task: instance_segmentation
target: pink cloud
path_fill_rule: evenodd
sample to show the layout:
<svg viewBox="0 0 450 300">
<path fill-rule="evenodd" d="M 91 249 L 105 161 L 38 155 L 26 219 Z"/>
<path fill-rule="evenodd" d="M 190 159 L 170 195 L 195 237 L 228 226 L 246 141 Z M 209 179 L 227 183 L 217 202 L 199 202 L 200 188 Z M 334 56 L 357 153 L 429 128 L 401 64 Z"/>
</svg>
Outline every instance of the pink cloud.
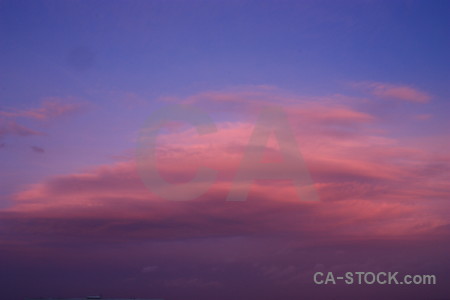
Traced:
<svg viewBox="0 0 450 300">
<path fill-rule="evenodd" d="M 428 94 L 415 88 L 405 85 L 397 85 L 388 83 L 376 82 L 359 82 L 351 84 L 355 87 L 360 88 L 373 95 L 382 98 L 391 99 L 395 99 L 413 102 L 424 103 L 430 101 L 432 97 Z"/>
<path fill-rule="evenodd" d="M 44 121 L 63 116 L 80 110 L 85 105 L 78 103 L 65 103 L 62 98 L 50 97 L 45 99 L 44 99 L 41 106 L 37 108 L 20 110 L 0 111 L 0 137 L 8 135 L 23 136 L 42 135 L 43 133 L 29 128 L 23 125 L 19 124 L 18 119 L 22 118 L 40 121 Z"/>
<path fill-rule="evenodd" d="M 296 189 L 289 180 L 257 180 L 252 185 L 246 202 L 224 201 L 253 129 L 253 120 L 261 103 L 270 104 L 272 97 L 265 97 L 231 108 L 219 101 L 209 108 L 233 113 L 237 117 L 229 121 L 216 122 L 218 132 L 200 136 L 193 127 L 170 124 L 158 135 L 157 158 L 160 175 L 172 183 L 189 181 L 200 164 L 216 170 L 219 180 L 203 195 L 190 201 L 178 202 L 161 199 L 142 183 L 134 161 L 128 160 L 107 165 L 96 166 L 74 173 L 44 178 L 12 195 L 13 206 L 0 211 L 0 243 L 5 272 L 19 268 L 21 274 L 35 273 L 20 280 L 31 286 L 43 276 L 42 261 L 52 261 L 46 268 L 69 269 L 82 281 L 87 273 L 105 280 L 104 286 L 129 287 L 131 295 L 140 286 L 144 295 L 148 288 L 175 291 L 184 297 L 194 290 L 207 299 L 228 298 L 227 291 L 242 291 L 241 282 L 252 282 L 254 286 L 247 286 L 248 290 L 258 291 L 269 286 L 275 291 L 273 299 L 279 298 L 280 291 L 293 291 L 288 298 L 302 298 L 306 292 L 317 291 L 317 286 L 307 286 L 316 270 L 343 273 L 350 271 L 403 271 L 410 274 L 436 274 L 441 282 L 448 278 L 446 260 L 449 243 L 450 156 L 444 151 L 438 156 L 433 148 L 447 149 L 448 137 L 418 138 L 412 143 L 378 129 L 380 120 L 369 113 L 360 111 L 348 103 L 338 103 L 328 100 L 317 101 L 277 96 L 284 106 L 321 199 L 317 204 L 299 201 Z M 278 154 L 278 143 L 272 138 L 266 149 L 272 156 Z M 268 161 L 249 166 L 254 173 Z M 59 284 L 52 270 L 50 279 L 42 281 Z M 446 290 L 446 285 L 432 285 L 433 290 Z M 251 299 L 268 297 L 265 290 Z M 295 168 L 287 167 L 286 172 L 298 172 Z M 201 182 L 187 188 L 203 187 Z M 111 268 L 111 260 L 117 267 L 117 271 Z M 319 297 L 330 298 L 324 291 Z M 92 284 L 89 276 L 84 284 Z"/>
<path fill-rule="evenodd" d="M 26 127 L 17 123 L 16 121 L 3 118 L 4 119 L 0 118 L 0 137 L 10 135 L 23 136 L 41 135 L 43 134 L 39 132 Z"/>
<path fill-rule="evenodd" d="M 165 201 L 145 187 L 138 175 L 135 163 L 128 161 L 102 166 L 96 166 L 78 173 L 45 178 L 15 194 L 13 206 L 1 212 L 0 217 L 19 236 L 37 232 L 44 236 L 78 236 L 118 240 L 174 239 L 288 234 L 303 237 L 304 241 L 322 239 L 339 241 L 343 236 L 359 239 L 441 234 L 448 222 L 449 205 L 444 201 L 450 197 L 448 185 L 450 159 L 446 156 L 436 157 L 430 149 L 404 146 L 401 139 L 387 136 L 383 131 L 376 130 L 378 119 L 368 113 L 362 112 L 350 106 L 327 101 L 290 101 L 295 98 L 280 96 L 299 142 L 300 148 L 320 195 L 321 202 L 313 204 L 299 201 L 295 186 L 287 180 L 258 180 L 251 185 L 248 200 L 242 203 L 225 201 L 253 128 L 253 123 L 249 121 L 257 112 L 257 102 L 270 103 L 271 97 L 266 95 L 266 99 L 258 100 L 246 106 L 246 113 L 233 121 L 217 122 L 218 132 L 200 136 L 193 127 L 169 126 L 158 137 L 157 159 L 160 176 L 171 182 L 188 182 L 200 164 L 217 171 L 218 179 L 202 197 L 184 202 Z M 272 138 L 267 149 L 272 155 L 278 153 L 277 143 Z M 252 172 L 260 172 L 261 164 L 251 165 Z M 299 170 L 288 166 L 285 172 L 292 174 Z M 201 188 L 204 183 L 200 182 L 186 188 Z"/>
<path fill-rule="evenodd" d="M 56 97 L 48 97 L 43 100 L 41 107 L 36 108 L 32 109 L 11 111 L 12 112 L 0 111 L 0 116 L 11 118 L 27 118 L 39 120 L 47 120 L 53 118 L 59 117 L 70 113 L 78 111 L 81 109 L 82 105 L 78 103 L 65 103 L 66 100 Z"/>
<path fill-rule="evenodd" d="M 251 124 L 239 123 L 220 123 L 218 132 L 211 135 L 200 136 L 192 129 L 167 133 L 159 138 L 158 161 L 161 175 L 173 182 L 188 180 L 199 165 L 207 166 L 219 172 L 219 179 L 206 194 L 195 200 L 184 202 L 173 202 L 164 200 L 147 190 L 137 174 L 136 167 L 133 162 L 124 162 L 113 165 L 96 167 L 81 173 L 54 177 L 29 187 L 15 196 L 15 205 L 7 211 L 38 221 L 42 218 L 52 220 L 48 225 L 39 223 L 40 230 L 53 232 L 53 221 L 68 223 L 58 229 L 73 234 L 84 230 L 86 220 L 97 220 L 98 225 L 90 231 L 89 235 L 144 238 L 198 237 L 202 236 L 286 232 L 295 232 L 312 236 L 317 235 L 337 236 L 341 235 L 370 236 L 410 235 L 428 232 L 448 223 L 444 214 L 450 208 L 441 202 L 450 196 L 450 189 L 443 184 L 450 177 L 448 173 L 432 173 L 429 166 L 438 162 L 425 152 L 398 146 L 392 139 L 361 134 L 348 139 L 320 135 L 320 131 L 303 135 L 304 142 L 320 138 L 323 144 L 318 148 L 313 146 L 301 148 L 320 194 L 322 201 L 316 204 L 300 202 L 293 184 L 288 181 L 257 181 L 252 184 L 248 200 L 244 203 L 225 202 L 233 175 L 240 161 L 252 128 Z M 448 166 L 449 161 L 442 159 L 441 164 Z M 253 172 L 257 172 L 260 166 L 255 164 Z M 268 145 L 275 150 L 277 145 Z M 293 169 L 286 172 L 297 172 Z"/>
</svg>

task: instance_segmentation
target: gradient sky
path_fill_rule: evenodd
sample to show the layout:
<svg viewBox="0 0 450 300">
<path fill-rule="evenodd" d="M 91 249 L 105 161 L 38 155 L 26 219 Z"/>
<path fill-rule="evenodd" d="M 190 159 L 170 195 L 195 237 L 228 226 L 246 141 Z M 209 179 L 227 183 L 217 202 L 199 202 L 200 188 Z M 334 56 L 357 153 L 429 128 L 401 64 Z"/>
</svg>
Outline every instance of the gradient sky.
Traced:
<svg viewBox="0 0 450 300">
<path fill-rule="evenodd" d="M 450 277 L 448 255 L 450 248 L 450 141 L 450 72 L 450 1 L 8 1 L 0 0 L 0 290 L 12 300 L 28 297 L 70 297 L 97 294 L 113 297 L 153 297 L 167 300 L 276 299 L 450 299 Z M 317 203 L 300 202 L 288 181 L 255 181 L 246 202 L 225 202 L 261 106 L 276 103 L 284 108 L 321 200 Z M 158 109 L 174 102 L 202 107 L 215 122 L 218 132 L 200 137 L 190 125 L 170 124 L 158 138 L 158 159 L 161 175 L 173 182 L 189 181 L 199 164 L 218 171 L 218 181 L 202 197 L 182 203 L 163 200 L 146 188 L 137 174 L 134 156 L 139 132 L 148 117 Z M 398 271 L 407 274 L 434 274 L 439 278 L 436 286 L 315 286 L 311 276 L 317 271 Z M 268 159 L 277 160 L 277 143 L 272 140 L 267 147 Z"/>
</svg>

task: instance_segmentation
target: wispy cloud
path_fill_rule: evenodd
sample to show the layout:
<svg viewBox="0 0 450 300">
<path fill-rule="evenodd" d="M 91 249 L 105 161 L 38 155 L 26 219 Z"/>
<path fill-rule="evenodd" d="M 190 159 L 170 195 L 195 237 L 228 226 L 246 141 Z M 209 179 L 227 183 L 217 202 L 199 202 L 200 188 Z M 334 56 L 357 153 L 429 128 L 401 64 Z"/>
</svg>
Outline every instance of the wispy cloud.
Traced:
<svg viewBox="0 0 450 300">
<path fill-rule="evenodd" d="M 387 99 L 394 99 L 413 102 L 421 103 L 425 103 L 431 100 L 432 96 L 425 92 L 413 87 L 406 85 L 401 85 L 388 83 L 378 82 L 364 81 L 366 82 L 355 82 L 351 84 L 354 87 L 362 90 L 374 96 Z"/>
<path fill-rule="evenodd" d="M 21 125 L 14 120 L 2 118 L 0 118 L 0 138 L 3 137 L 10 135 L 20 136 L 23 137 L 35 135 L 42 135 L 42 133 L 38 131 L 28 128 L 22 125 Z"/>
<path fill-rule="evenodd" d="M 79 103 L 73 103 L 67 102 L 67 99 L 63 99 L 56 97 L 48 97 L 43 100 L 40 107 L 36 108 L 21 110 L 14 109 L 10 111 L 0 111 L 0 116 L 11 118 L 27 118 L 39 120 L 46 120 L 58 117 L 72 113 L 80 110 L 84 106 Z"/>
<path fill-rule="evenodd" d="M 40 135 L 44 134 L 21 124 L 21 119 L 25 119 L 39 121 L 45 121 L 66 115 L 79 111 L 85 106 L 85 104 L 73 102 L 73 99 L 65 99 L 54 97 L 49 97 L 44 99 L 40 107 L 20 110 L 16 109 L 0 110 L 0 138 L 9 135 L 26 137 L 24 136 Z"/>
</svg>

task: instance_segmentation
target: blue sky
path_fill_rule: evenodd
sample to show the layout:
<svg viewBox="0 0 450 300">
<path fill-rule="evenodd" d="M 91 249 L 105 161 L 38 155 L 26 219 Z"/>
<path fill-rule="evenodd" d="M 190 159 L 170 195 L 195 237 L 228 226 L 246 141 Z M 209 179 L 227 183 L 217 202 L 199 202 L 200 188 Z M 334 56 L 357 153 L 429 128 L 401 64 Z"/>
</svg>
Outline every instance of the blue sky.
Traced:
<svg viewBox="0 0 450 300">
<path fill-rule="evenodd" d="M 2 67 L 9 72 L 3 72 L 4 96 L 14 102 L 32 101 L 33 98 L 47 96 L 49 92 L 80 96 L 88 90 L 114 87 L 119 90 L 145 93 L 152 97 L 168 94 L 185 94 L 204 89 L 246 84 L 270 84 L 296 91 L 312 94 L 334 92 L 339 81 L 361 79 L 411 84 L 425 89 L 430 88 L 444 96 L 448 85 L 448 60 L 446 56 L 450 49 L 446 38 L 449 34 L 448 1 L 436 1 L 431 5 L 418 1 L 398 1 L 324 2 L 320 1 L 292 2 L 211 1 L 169 2 L 136 1 L 132 3 L 95 1 L 91 3 L 85 2 L 6 1 L 2 5 Z M 92 64 L 84 68 L 68 64 L 68 55 L 80 48 L 92 56 Z M 21 90 L 24 95 L 17 95 L 17 90 Z M 27 85 L 28 89 L 18 88 Z"/>
</svg>

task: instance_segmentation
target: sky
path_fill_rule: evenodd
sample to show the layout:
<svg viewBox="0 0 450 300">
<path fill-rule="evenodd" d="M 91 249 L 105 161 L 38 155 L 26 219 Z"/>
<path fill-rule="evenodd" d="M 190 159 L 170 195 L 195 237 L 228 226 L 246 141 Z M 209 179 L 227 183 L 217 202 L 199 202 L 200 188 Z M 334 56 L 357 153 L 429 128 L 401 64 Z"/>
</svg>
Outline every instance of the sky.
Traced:
<svg viewBox="0 0 450 300">
<path fill-rule="evenodd" d="M 0 289 L 7 299 L 18 300 L 27 297 L 77 297 L 95 294 L 111 297 L 161 298 L 166 300 L 289 299 L 449 299 L 450 203 L 450 122 L 448 116 L 450 109 L 450 3 L 446 1 L 139 1 L 0 1 Z M 142 164 L 136 157 L 149 126 L 165 108 L 179 105 L 187 111 L 197 109 L 213 123 L 215 130 L 201 136 L 192 122 L 172 120 L 159 124 L 155 147 L 157 173 L 141 179 Z M 342 274 L 357 271 L 436 275 L 437 285 L 315 285 L 312 279 L 315 272 Z M 277 106 L 283 112 L 283 134 L 272 134 L 266 145 L 251 144 L 264 108 Z M 283 164 L 283 140 L 284 132 L 292 132 L 294 152 L 304 164 Z M 318 194 L 318 202 L 300 197 L 292 179 L 307 174 L 310 186 Z M 161 179 L 184 197 L 200 189 L 199 195 L 185 201 L 175 201 L 161 197 Z M 199 168 L 208 168 L 217 174 L 213 183 L 194 179 Z M 242 169 L 255 176 L 263 174 L 269 178 L 251 180 L 249 188 L 237 180 Z M 226 201 L 233 188 L 249 193 L 245 201 Z M 277 173 L 287 175 L 287 179 L 273 178 Z M 261 154 L 262 160 L 244 162 Z"/>
</svg>

